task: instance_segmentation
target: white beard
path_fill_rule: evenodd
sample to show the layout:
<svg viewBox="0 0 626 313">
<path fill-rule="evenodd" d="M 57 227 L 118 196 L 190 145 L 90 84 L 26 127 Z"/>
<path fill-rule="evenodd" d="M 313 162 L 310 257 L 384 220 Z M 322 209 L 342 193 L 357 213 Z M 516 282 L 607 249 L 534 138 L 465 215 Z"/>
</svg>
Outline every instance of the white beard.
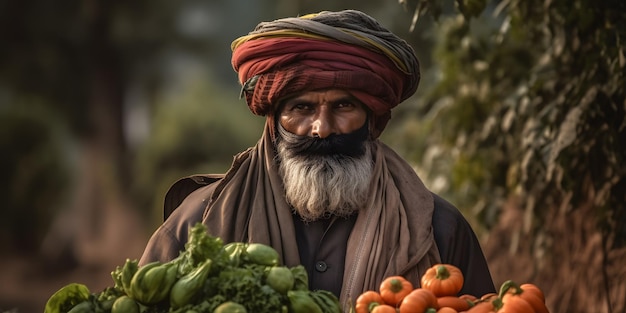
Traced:
<svg viewBox="0 0 626 313">
<path fill-rule="evenodd" d="M 355 158 L 336 155 L 303 157 L 299 156 L 293 156 L 280 139 L 277 144 L 279 161 L 279 172 L 283 180 L 287 201 L 301 217 L 305 222 L 309 222 L 332 216 L 346 217 L 351 215 L 363 207 L 367 199 L 372 172 L 371 141 L 364 142 L 365 153 L 361 156 Z"/>
</svg>

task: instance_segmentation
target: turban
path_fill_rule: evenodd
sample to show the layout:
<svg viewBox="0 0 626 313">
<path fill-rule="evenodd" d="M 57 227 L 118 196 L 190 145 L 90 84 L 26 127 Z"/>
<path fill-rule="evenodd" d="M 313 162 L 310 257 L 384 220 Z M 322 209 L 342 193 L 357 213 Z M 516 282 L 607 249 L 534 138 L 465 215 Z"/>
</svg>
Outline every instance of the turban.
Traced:
<svg viewBox="0 0 626 313">
<path fill-rule="evenodd" d="M 258 24 L 254 31 L 232 42 L 232 65 L 237 74 L 249 108 L 254 114 L 273 117 L 279 100 L 286 96 L 305 91 L 334 88 L 347 90 L 373 112 L 370 129 L 373 137 L 378 137 L 391 117 L 391 109 L 415 93 L 420 80 L 419 63 L 413 49 L 404 41 L 383 27 L 370 16 L 355 10 L 345 10 L 337 12 L 323 12 L 292 18 L 285 18 Z"/>
</svg>

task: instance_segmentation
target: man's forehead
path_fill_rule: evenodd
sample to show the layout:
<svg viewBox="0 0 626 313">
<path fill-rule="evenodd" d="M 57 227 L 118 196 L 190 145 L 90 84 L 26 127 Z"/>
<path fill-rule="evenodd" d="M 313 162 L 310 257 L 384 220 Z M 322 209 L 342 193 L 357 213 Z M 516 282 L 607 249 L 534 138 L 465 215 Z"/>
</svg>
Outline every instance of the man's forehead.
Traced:
<svg viewBox="0 0 626 313">
<path fill-rule="evenodd" d="M 327 89 L 308 90 L 292 94 L 289 96 L 285 97 L 283 101 L 314 98 L 318 98 L 320 97 L 325 98 L 342 99 L 340 98 L 359 100 L 348 90 L 344 89 L 330 88 L 325 88 Z"/>
</svg>

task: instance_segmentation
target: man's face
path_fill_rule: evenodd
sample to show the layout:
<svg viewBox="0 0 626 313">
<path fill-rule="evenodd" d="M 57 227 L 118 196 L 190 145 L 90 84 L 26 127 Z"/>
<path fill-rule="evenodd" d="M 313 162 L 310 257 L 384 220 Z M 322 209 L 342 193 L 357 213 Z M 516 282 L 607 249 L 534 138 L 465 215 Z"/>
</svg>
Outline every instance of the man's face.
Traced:
<svg viewBox="0 0 626 313">
<path fill-rule="evenodd" d="M 364 204 L 367 197 L 372 170 L 372 160 L 370 150 L 371 141 L 368 140 L 367 110 L 347 92 L 339 90 L 307 92 L 286 100 L 278 114 L 277 147 L 280 174 L 283 180 L 287 200 L 304 221 L 312 221 L 332 216 L 348 216 L 359 210 Z"/>
<path fill-rule="evenodd" d="M 365 123 L 367 119 L 367 111 L 363 104 L 346 91 L 335 89 L 315 91 L 304 92 L 286 100 L 281 107 L 279 114 L 279 123 L 290 133 L 301 136 L 307 136 L 325 138 L 333 134 L 348 134 L 362 127 Z"/>
</svg>

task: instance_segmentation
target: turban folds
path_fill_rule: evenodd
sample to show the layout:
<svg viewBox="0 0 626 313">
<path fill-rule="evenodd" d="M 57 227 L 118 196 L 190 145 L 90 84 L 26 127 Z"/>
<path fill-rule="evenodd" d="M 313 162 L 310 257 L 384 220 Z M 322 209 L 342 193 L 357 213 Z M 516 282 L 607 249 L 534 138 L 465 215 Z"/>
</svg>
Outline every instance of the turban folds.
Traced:
<svg viewBox="0 0 626 313">
<path fill-rule="evenodd" d="M 391 109 L 410 96 L 416 91 L 419 81 L 419 64 L 413 50 L 407 43 L 379 25 L 375 20 L 361 12 L 352 9 L 338 12 L 326 12 L 295 18 L 287 18 L 259 24 L 253 32 L 234 41 L 232 45 L 232 66 L 237 73 L 250 110 L 257 115 L 273 116 L 279 100 L 286 96 L 305 91 L 334 88 L 347 90 L 370 109 L 373 115 L 371 131 L 374 138 L 381 134 L 391 115 Z"/>
</svg>

